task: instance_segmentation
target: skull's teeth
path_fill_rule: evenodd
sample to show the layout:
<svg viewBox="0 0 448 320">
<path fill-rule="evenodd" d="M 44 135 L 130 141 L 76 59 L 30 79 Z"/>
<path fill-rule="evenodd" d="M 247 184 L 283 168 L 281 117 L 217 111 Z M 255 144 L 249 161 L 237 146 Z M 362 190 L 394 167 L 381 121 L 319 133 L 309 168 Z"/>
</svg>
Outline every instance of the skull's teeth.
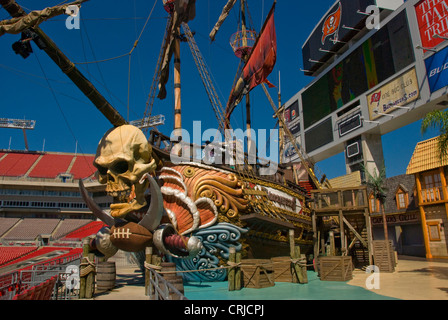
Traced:
<svg viewBox="0 0 448 320">
<path fill-rule="evenodd" d="M 109 195 L 113 197 L 114 197 L 114 202 L 124 203 L 128 203 L 131 192 L 131 190 L 126 190 L 124 191 L 118 191 L 110 192 Z"/>
</svg>

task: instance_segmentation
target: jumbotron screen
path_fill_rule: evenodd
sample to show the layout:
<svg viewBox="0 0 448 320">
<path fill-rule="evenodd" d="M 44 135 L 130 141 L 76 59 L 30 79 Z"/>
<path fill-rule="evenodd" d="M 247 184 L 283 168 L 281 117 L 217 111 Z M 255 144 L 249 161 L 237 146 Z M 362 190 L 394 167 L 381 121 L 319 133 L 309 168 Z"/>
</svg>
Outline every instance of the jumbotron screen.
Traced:
<svg viewBox="0 0 448 320">
<path fill-rule="evenodd" d="M 407 18 L 405 12 L 403 11 L 355 50 L 349 56 L 318 80 L 302 94 L 304 129 L 308 128 L 333 112 L 338 110 L 364 93 L 401 70 L 415 61 Z"/>
</svg>

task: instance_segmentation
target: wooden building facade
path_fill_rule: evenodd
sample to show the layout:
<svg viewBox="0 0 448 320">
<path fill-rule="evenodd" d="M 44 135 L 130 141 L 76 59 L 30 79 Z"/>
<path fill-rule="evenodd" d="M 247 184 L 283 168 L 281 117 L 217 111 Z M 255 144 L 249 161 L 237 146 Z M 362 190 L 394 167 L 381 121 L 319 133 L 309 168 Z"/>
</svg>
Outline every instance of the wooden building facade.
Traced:
<svg viewBox="0 0 448 320">
<path fill-rule="evenodd" d="M 440 159 L 438 149 L 438 137 L 418 143 L 407 169 L 407 174 L 415 176 L 416 190 L 423 234 L 425 249 L 427 258 L 448 258 L 448 194 L 447 185 L 448 161 L 446 157 Z"/>
<path fill-rule="evenodd" d="M 385 179 L 385 186 L 387 193 L 384 205 L 386 217 L 388 233 L 388 238 L 392 243 L 394 250 L 399 255 L 418 256 L 425 257 L 425 249 L 422 231 L 415 180 L 414 176 L 404 174 Z M 373 240 L 384 240 L 384 233 L 383 220 L 379 200 L 375 198 L 372 192 L 368 194 Z"/>
</svg>

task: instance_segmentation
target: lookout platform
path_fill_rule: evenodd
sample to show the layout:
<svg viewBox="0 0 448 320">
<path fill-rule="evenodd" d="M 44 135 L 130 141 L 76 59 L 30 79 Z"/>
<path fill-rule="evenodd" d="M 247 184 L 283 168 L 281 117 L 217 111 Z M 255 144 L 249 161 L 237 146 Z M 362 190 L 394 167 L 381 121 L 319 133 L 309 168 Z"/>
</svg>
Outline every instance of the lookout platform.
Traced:
<svg viewBox="0 0 448 320">
<path fill-rule="evenodd" d="M 311 204 L 313 231 L 314 256 L 326 255 L 333 256 L 337 255 L 346 256 L 352 256 L 355 266 L 361 267 L 362 266 L 371 265 L 373 261 L 372 244 L 372 238 L 368 206 L 367 187 L 356 187 L 351 188 L 312 190 L 311 195 L 312 200 Z"/>
</svg>

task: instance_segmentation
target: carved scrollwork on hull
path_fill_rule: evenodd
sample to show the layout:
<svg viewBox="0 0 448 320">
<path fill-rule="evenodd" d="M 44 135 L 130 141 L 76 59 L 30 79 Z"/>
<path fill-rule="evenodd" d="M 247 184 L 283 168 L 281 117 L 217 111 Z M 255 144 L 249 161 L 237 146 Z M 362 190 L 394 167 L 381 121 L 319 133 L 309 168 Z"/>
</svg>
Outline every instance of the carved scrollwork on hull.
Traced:
<svg viewBox="0 0 448 320">
<path fill-rule="evenodd" d="M 242 236 L 248 232 L 248 230 L 228 223 L 220 223 L 213 226 L 193 233 L 194 236 L 201 240 L 203 248 L 199 254 L 192 259 L 184 259 L 168 258 L 175 263 L 178 271 L 197 270 L 199 271 L 182 274 L 185 280 L 190 281 L 224 281 L 227 276 L 227 269 L 218 267 L 222 265 L 221 260 L 226 261 L 229 259 L 230 247 L 234 247 L 238 253 L 243 250 L 243 245 L 240 243 Z"/>
<path fill-rule="evenodd" d="M 232 220 L 238 218 L 239 215 L 247 211 L 249 202 L 243 191 L 243 183 L 235 174 L 199 164 L 186 164 L 172 167 L 175 170 L 183 175 L 185 185 L 187 186 L 188 194 L 194 201 L 201 198 L 208 198 L 212 200 L 216 206 L 220 215 L 220 221 L 229 219 Z"/>
</svg>

